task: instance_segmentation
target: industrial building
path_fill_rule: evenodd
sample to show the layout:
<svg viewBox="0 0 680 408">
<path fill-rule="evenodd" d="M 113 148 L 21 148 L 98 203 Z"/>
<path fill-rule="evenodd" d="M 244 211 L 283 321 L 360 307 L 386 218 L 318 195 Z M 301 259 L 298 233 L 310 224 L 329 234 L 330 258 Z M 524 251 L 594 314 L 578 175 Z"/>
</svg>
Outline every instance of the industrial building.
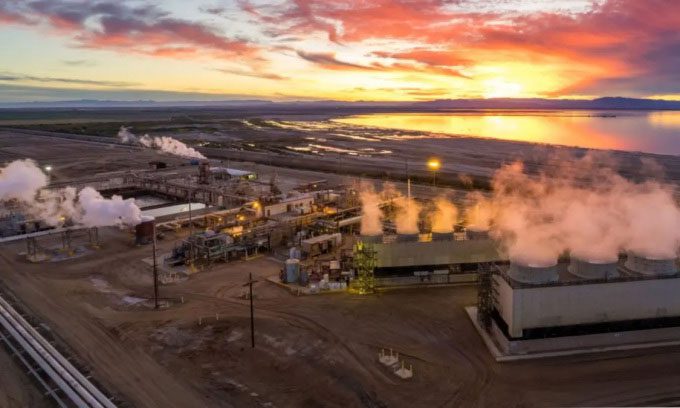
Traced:
<svg viewBox="0 0 680 408">
<path fill-rule="evenodd" d="M 313 206 L 315 202 L 315 198 L 314 194 L 305 193 L 307 194 L 295 195 L 270 202 L 269 202 L 264 205 L 264 217 L 274 217 L 278 215 L 289 213 L 300 215 L 308 214 L 313 211 Z"/>
<path fill-rule="evenodd" d="M 480 278 L 477 316 L 498 348 L 507 355 L 518 355 L 590 348 L 603 348 L 624 345 L 677 341 L 680 337 L 680 299 L 677 295 L 680 288 L 677 259 L 652 259 L 629 253 L 616 262 L 591 262 L 575 258 L 552 265 L 527 265 L 515 263 L 505 266 L 492 265 Z"/>
<path fill-rule="evenodd" d="M 436 233 L 361 236 L 361 240 L 370 246 L 375 255 L 375 265 L 374 274 L 377 286 L 398 286 L 414 284 L 444 284 L 476 281 L 476 275 L 479 263 L 493 262 L 502 263 L 508 261 L 495 241 L 489 238 L 488 233 L 469 231 L 453 232 L 446 233 Z"/>
</svg>

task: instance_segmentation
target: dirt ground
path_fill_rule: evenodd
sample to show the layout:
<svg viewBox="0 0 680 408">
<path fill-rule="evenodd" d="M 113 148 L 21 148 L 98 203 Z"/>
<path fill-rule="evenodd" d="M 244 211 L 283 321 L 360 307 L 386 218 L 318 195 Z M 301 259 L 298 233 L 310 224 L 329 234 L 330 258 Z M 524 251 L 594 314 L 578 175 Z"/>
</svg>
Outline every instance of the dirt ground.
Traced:
<svg viewBox="0 0 680 408">
<path fill-rule="evenodd" d="M 150 308 L 151 272 L 141 259 L 149 256 L 150 247 L 133 247 L 131 234 L 113 229 L 101 230 L 103 247 L 74 259 L 56 263 L 28 264 L 20 254 L 24 248 L 20 242 L 0 249 L 0 277 L 5 285 L 64 340 L 104 386 L 130 407 L 398 407 L 644 405 L 666 404 L 680 401 L 680 348 L 624 352 L 499 364 L 494 362 L 462 309 L 476 300 L 474 286 L 429 289 L 396 290 L 363 297 L 345 294 L 296 297 L 264 279 L 277 273 L 281 263 L 268 257 L 228 264 L 192 275 L 188 281 L 161 287 L 161 294 L 171 305 L 156 312 Z M 381 348 L 391 348 L 414 369 L 415 377 L 408 382 L 400 379 L 376 361 Z M 250 349 L 248 302 L 240 297 L 249 272 L 260 282 L 255 283 L 256 349 Z M 17 389 L 15 376 L 0 375 L 1 388 Z M 161 251 L 171 249 L 173 236 L 161 242 Z M 56 239 L 43 241 L 43 246 L 59 245 Z M 27 390 L 17 398 L 32 398 Z"/>
<path fill-rule="evenodd" d="M 16 357 L 11 357 L 4 349 L 0 349 L 0 382 L 0 407 L 15 408 L 31 407 L 44 408 L 51 406 L 50 402 L 29 379 L 27 374 L 23 372 L 19 361 L 16 361 Z"/>
</svg>

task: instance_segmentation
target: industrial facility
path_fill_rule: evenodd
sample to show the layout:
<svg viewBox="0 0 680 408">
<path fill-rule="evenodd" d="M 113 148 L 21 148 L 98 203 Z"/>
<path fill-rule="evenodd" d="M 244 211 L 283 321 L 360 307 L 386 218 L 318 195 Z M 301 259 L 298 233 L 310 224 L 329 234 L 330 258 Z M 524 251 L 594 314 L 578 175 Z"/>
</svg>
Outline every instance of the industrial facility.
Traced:
<svg viewBox="0 0 680 408">
<path fill-rule="evenodd" d="M 680 340 L 680 302 L 674 294 L 680 287 L 677 259 L 652 259 L 629 253 L 618 261 L 602 263 L 584 260 L 574 257 L 570 260 L 552 265 L 528 265 L 513 263 L 505 266 L 491 265 L 480 276 L 477 317 L 502 353 L 508 355 L 525 355 L 574 350 L 604 349 L 618 346 L 671 343 Z"/>
</svg>

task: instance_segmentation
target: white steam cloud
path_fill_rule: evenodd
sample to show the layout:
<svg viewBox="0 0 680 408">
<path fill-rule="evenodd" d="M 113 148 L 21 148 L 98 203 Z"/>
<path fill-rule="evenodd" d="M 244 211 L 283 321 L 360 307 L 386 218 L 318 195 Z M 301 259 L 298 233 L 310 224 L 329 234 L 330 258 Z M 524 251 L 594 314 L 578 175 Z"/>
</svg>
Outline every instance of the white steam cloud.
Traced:
<svg viewBox="0 0 680 408">
<path fill-rule="evenodd" d="M 383 233 L 382 226 L 382 212 L 380 208 L 381 199 L 380 195 L 376 193 L 372 185 L 366 184 L 361 186 L 359 195 L 362 206 L 362 217 L 360 231 L 361 235 L 370 236 L 380 235 Z"/>
<path fill-rule="evenodd" d="M 103 198 L 100 193 L 91 187 L 84 187 L 78 194 L 78 202 L 83 211 L 78 221 L 85 226 L 90 227 L 106 225 L 114 225 L 121 224 L 134 225 L 141 222 L 141 210 L 138 208 L 133 199 L 124 199 L 120 196 L 113 195 L 111 199 Z"/>
<path fill-rule="evenodd" d="M 398 234 L 415 234 L 419 233 L 418 223 L 421 206 L 412 198 L 401 196 L 394 200 L 397 207 L 397 212 L 395 216 L 395 225 Z"/>
<path fill-rule="evenodd" d="M 431 218 L 432 226 L 431 228 L 433 233 L 448 233 L 453 231 L 453 228 L 457 221 L 458 211 L 455 205 L 450 202 L 446 197 L 439 197 L 434 200 L 435 207 L 436 209 Z"/>
<path fill-rule="evenodd" d="M 30 201 L 34 199 L 37 191 L 48 185 L 48 179 L 47 175 L 43 173 L 33 161 L 27 159 L 25 160 L 17 160 L 10 163 L 0 171 L 0 201 L 18 200 L 21 201 Z"/>
<path fill-rule="evenodd" d="M 187 158 L 206 159 L 206 157 L 195 149 L 188 146 L 184 143 L 171 137 L 162 136 L 160 137 L 151 137 L 148 135 L 138 136 L 129 131 L 129 128 L 122 126 L 118 133 L 118 137 L 121 142 L 127 144 L 139 145 L 145 147 L 158 149 L 169 154 Z"/>
<path fill-rule="evenodd" d="M 493 215 L 493 207 L 491 201 L 478 192 L 473 192 L 468 195 L 468 201 L 473 203 L 465 211 L 466 229 L 474 231 L 488 231 L 490 228 Z"/>
<path fill-rule="evenodd" d="M 590 154 L 580 159 L 561 159 L 553 164 L 551 172 L 533 176 L 527 175 L 520 163 L 504 166 L 494 176 L 492 197 L 487 200 L 480 196 L 467 211 L 468 220 L 490 226 L 492 235 L 501 240 L 512 262 L 542 266 L 555 264 L 561 253 L 568 251 L 571 255 L 582 259 L 601 262 L 615 261 L 620 251 L 629 251 L 645 257 L 663 259 L 676 257 L 680 241 L 680 210 L 673 196 L 674 188 L 654 180 L 635 182 L 623 178 L 611 168 L 606 157 Z M 477 216 L 480 207 L 485 215 Z"/>
<path fill-rule="evenodd" d="M 40 220 L 51 226 L 61 225 L 68 219 L 77 224 L 90 227 L 118 225 L 123 224 L 134 225 L 141 222 L 141 212 L 132 199 L 123 200 L 121 196 L 114 196 L 110 199 L 103 198 L 100 193 L 88 186 L 77 193 L 75 188 L 69 187 L 57 190 L 46 190 L 48 178 L 34 161 L 27 159 L 12 162 L 0 169 L 0 204 L 11 204 L 29 216 Z"/>
</svg>

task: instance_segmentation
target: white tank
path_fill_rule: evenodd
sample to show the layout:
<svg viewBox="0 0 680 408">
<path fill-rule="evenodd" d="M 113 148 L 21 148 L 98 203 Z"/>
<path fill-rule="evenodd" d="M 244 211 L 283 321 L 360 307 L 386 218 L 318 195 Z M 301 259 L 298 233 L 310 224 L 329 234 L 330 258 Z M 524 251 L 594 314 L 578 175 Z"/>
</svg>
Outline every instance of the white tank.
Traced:
<svg viewBox="0 0 680 408">
<path fill-rule="evenodd" d="M 288 283 L 294 283 L 298 281 L 300 273 L 300 259 L 289 259 L 285 261 L 286 281 Z"/>
<path fill-rule="evenodd" d="M 607 261 L 585 260 L 572 256 L 568 270 L 571 274 L 584 279 L 605 279 L 614 278 L 619 276 L 618 267 L 618 261 Z"/>
<path fill-rule="evenodd" d="M 676 262 L 676 258 L 657 259 L 640 256 L 630 252 L 625 263 L 625 267 L 631 271 L 647 276 L 667 276 L 676 274 L 678 270 Z"/>
<path fill-rule="evenodd" d="M 507 272 L 508 276 L 514 280 L 522 283 L 531 284 L 540 284 L 557 282 L 559 280 L 559 276 L 556 263 L 552 265 L 526 265 L 513 262 Z"/>
</svg>

